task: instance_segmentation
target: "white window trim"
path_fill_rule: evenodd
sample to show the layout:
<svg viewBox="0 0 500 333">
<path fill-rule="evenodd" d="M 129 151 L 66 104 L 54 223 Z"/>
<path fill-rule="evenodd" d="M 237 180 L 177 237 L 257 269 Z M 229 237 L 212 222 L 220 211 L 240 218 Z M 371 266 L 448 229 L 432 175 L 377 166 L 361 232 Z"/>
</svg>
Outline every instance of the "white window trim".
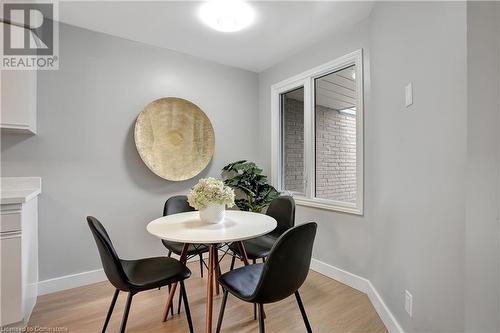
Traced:
<svg viewBox="0 0 500 333">
<path fill-rule="evenodd" d="M 363 215 L 364 209 L 364 131 L 363 116 L 364 112 L 363 93 L 363 57 L 362 48 L 351 53 L 275 84 L 271 86 L 271 150 L 272 154 L 271 165 L 271 182 L 279 191 L 283 190 L 281 176 L 282 158 L 281 137 L 282 133 L 281 122 L 281 102 L 280 95 L 297 88 L 304 87 L 304 154 L 305 196 L 293 192 L 294 198 L 297 204 L 312 207 L 349 213 Z M 355 65 L 357 99 L 356 112 L 356 142 L 357 148 L 356 157 L 357 191 L 356 203 L 351 203 L 315 198 L 314 180 L 315 174 L 314 139 L 315 124 L 314 119 L 315 112 L 314 97 L 314 80 L 329 73 L 342 69 L 351 65 Z"/>
</svg>

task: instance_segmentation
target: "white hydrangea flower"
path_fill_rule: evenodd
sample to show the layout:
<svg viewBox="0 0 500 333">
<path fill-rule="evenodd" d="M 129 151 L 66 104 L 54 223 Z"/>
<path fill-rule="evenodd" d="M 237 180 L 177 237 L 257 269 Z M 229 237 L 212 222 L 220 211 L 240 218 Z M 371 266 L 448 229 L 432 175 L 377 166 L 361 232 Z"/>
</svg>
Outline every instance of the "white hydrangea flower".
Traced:
<svg viewBox="0 0 500 333">
<path fill-rule="evenodd" d="M 188 203 L 194 208 L 198 210 L 206 208 L 210 203 L 223 204 L 229 207 L 234 206 L 235 195 L 233 189 L 225 185 L 224 186 L 224 181 L 210 177 L 208 178 L 202 179 L 193 187 L 188 195 Z"/>
</svg>

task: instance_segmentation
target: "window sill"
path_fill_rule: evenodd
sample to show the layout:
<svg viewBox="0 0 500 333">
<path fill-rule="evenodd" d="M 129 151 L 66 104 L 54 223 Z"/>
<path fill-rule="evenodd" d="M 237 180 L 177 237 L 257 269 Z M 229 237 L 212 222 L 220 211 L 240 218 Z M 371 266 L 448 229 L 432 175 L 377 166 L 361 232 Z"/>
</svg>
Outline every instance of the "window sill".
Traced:
<svg viewBox="0 0 500 333">
<path fill-rule="evenodd" d="M 354 204 L 343 203 L 332 201 L 314 198 L 314 199 L 307 198 L 302 196 L 294 196 L 293 197 L 297 205 L 333 211 L 358 215 L 363 215 L 363 209 L 358 207 Z"/>
</svg>

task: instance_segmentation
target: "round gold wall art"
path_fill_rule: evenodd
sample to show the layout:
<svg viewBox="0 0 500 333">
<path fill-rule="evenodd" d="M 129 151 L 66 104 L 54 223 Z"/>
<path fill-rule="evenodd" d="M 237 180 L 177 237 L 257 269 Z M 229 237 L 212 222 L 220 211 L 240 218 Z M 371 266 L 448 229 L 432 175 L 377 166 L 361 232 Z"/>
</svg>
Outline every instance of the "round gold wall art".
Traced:
<svg viewBox="0 0 500 333">
<path fill-rule="evenodd" d="M 139 115 L 136 121 L 134 135 L 136 147 L 143 161 L 153 173 L 165 179 L 173 181 L 179 181 L 189 179 L 199 174 L 209 163 L 214 153 L 215 135 L 211 122 L 204 112 L 197 106 L 189 101 L 181 98 L 168 97 L 156 100 L 147 105 Z"/>
</svg>

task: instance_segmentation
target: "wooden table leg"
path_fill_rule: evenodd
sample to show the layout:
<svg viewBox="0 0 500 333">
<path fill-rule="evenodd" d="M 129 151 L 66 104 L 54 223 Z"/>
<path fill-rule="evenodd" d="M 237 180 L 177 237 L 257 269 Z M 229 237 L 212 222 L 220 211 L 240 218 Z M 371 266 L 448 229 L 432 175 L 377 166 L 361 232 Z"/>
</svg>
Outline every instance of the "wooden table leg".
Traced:
<svg viewBox="0 0 500 333">
<path fill-rule="evenodd" d="M 246 251 L 244 247 L 243 242 L 239 241 L 238 244 L 240 255 L 243 262 L 245 266 L 249 265 L 249 263 Z"/>
<path fill-rule="evenodd" d="M 177 283 L 173 283 L 167 299 L 163 314 L 163 322 L 167 321 L 169 309 L 174 306 L 173 305 L 173 298 L 175 294 Z M 184 264 L 186 264 L 187 254 L 189 246 L 189 243 L 185 243 L 182 250 L 179 261 Z"/>
<path fill-rule="evenodd" d="M 207 292 L 206 315 L 206 328 L 205 333 L 212 333 L 212 322 L 213 300 L 214 273 L 215 265 L 215 259 L 216 255 L 215 251 L 217 251 L 216 246 L 210 243 L 209 248 L 209 258 L 208 271 Z"/>
</svg>

